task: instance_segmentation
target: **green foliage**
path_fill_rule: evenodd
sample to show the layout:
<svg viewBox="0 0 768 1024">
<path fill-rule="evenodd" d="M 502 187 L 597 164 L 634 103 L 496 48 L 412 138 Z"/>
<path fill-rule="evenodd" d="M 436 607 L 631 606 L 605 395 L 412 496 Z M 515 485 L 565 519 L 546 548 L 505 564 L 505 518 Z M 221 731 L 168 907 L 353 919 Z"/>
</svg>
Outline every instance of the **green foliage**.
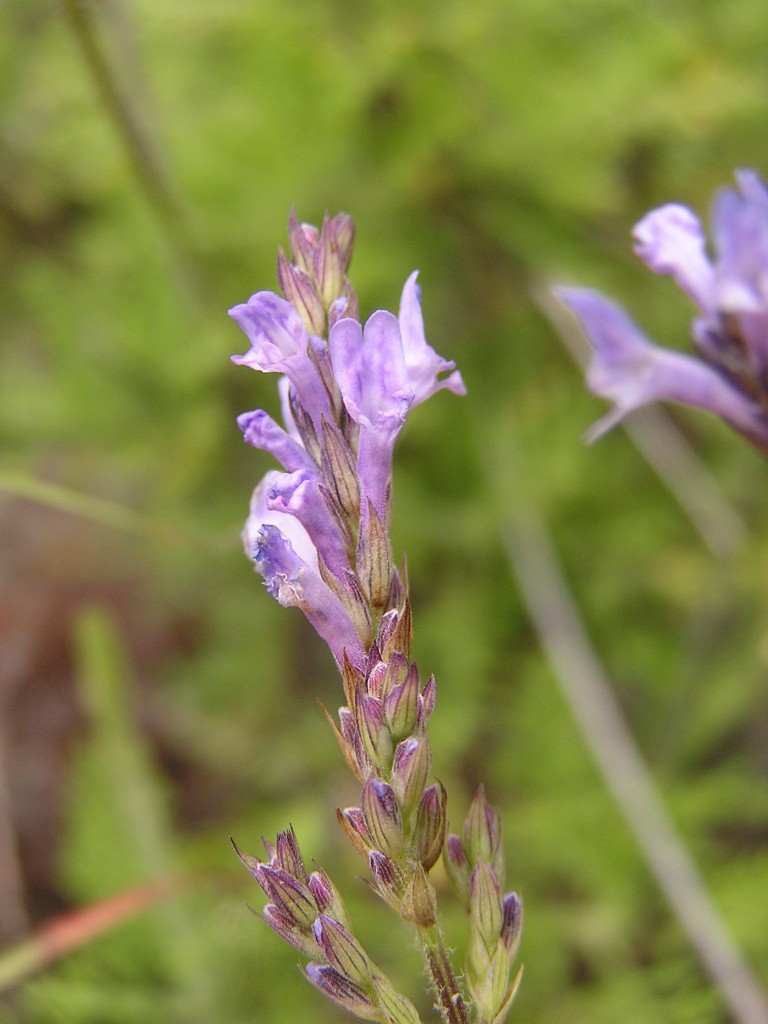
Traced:
<svg viewBox="0 0 768 1024">
<path fill-rule="evenodd" d="M 684 347 L 687 309 L 667 281 L 654 280 L 630 254 L 629 229 L 646 207 L 674 198 L 701 209 L 738 164 L 768 171 L 768 137 L 763 130 L 768 24 L 759 0 L 633 4 L 622 0 L 316 2 L 119 0 L 89 6 L 98 42 L 169 188 L 166 198 L 148 193 L 62 9 L 43 0 L 8 0 L 0 46 L 0 221 L 0 331 L 0 428 L 4 469 L 120 504 L 149 524 L 136 534 L 19 499 L 4 500 L 10 606 L 23 612 L 31 651 L 52 650 L 51 627 L 28 609 L 43 608 L 64 635 L 55 666 L 28 651 L 27 687 L 64 685 L 81 719 L 66 746 L 60 811 L 52 823 L 26 808 L 19 841 L 33 855 L 36 829 L 48 838 L 46 877 L 29 874 L 35 922 L 163 872 L 194 871 L 192 889 L 59 963 L 17 993 L 18 1020 L 83 1023 L 337 1020 L 296 974 L 295 956 L 245 910 L 261 896 L 229 851 L 227 835 L 257 853 L 260 838 L 293 822 L 304 850 L 330 871 L 344 892 L 360 941 L 429 1016 L 418 958 L 403 962 L 404 934 L 365 890 L 332 816 L 356 795 L 314 702 L 339 700 L 335 668 L 299 614 L 277 609 L 240 553 L 237 537 L 251 490 L 269 461 L 243 445 L 232 419 L 238 411 L 275 404 L 271 382 L 227 362 L 245 344 L 225 309 L 274 282 L 274 256 L 292 203 L 305 220 L 344 208 L 355 216 L 359 235 L 352 273 L 364 311 L 395 306 L 406 274 L 420 266 L 427 332 L 438 351 L 458 361 L 471 392 L 465 401 L 442 395 L 414 415 L 396 458 L 395 541 L 408 554 L 420 670 L 439 680 L 433 735 L 435 771 L 447 786 L 455 826 L 481 779 L 505 823 L 509 881 L 526 897 L 525 978 L 511 1020 L 578 1022 L 719 1022 L 724 1014 L 596 772 L 527 622 L 505 561 L 497 514 L 524 496 L 538 501 L 628 719 L 734 936 L 767 983 L 768 943 L 761 898 L 768 885 L 768 723 L 763 463 L 722 425 L 691 413 L 675 415 L 749 525 L 747 549 L 717 566 L 677 506 L 620 431 L 586 450 L 579 437 L 600 412 L 536 305 L 535 292 L 559 277 L 609 289 L 663 342 Z M 17 807 L 27 790 L 25 759 L 11 780 Z M 463 942 L 460 914 L 449 915 L 452 943 Z"/>
</svg>

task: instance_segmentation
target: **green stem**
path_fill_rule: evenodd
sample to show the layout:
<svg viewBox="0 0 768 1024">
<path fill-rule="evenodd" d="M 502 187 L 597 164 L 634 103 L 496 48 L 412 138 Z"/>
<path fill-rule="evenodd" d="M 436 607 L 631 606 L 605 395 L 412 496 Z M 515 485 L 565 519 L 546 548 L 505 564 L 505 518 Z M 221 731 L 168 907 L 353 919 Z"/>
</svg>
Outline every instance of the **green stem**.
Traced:
<svg viewBox="0 0 768 1024">
<path fill-rule="evenodd" d="M 439 927 L 435 926 L 429 928 L 419 928 L 419 937 L 423 948 L 432 986 L 437 998 L 437 1005 L 446 1024 L 470 1024 L 470 1015 L 462 992 L 452 967 L 448 953 Z"/>
<path fill-rule="evenodd" d="M 121 85 L 118 70 L 101 40 L 97 27 L 96 6 L 81 0 L 62 0 L 63 11 L 109 118 L 124 146 L 138 182 L 163 229 L 178 264 L 184 286 L 191 296 L 197 297 L 205 290 L 207 282 L 198 257 L 196 243 L 159 150 L 137 104 L 132 102 L 129 90 Z"/>
</svg>

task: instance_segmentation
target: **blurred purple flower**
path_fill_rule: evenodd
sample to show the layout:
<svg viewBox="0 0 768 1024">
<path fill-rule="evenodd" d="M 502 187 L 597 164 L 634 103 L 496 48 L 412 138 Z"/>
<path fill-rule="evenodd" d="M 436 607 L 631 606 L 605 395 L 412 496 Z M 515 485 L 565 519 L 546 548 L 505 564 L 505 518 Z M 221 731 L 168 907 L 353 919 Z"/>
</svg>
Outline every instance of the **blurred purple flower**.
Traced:
<svg viewBox="0 0 768 1024">
<path fill-rule="evenodd" d="M 558 287 L 555 293 L 580 321 L 595 351 L 586 375 L 591 391 L 614 402 L 615 408 L 592 428 L 590 437 L 598 437 L 633 409 L 657 400 L 678 401 L 712 411 L 768 454 L 768 189 L 754 171 L 738 171 L 736 177 L 738 189 L 724 188 L 716 197 L 713 210 L 713 259 L 708 256 L 704 231 L 697 217 L 683 205 L 668 204 L 648 213 L 634 228 L 635 251 L 654 272 L 670 275 L 698 306 L 699 314 L 692 320 L 691 333 L 699 359 L 654 346 L 617 306 L 591 290 Z"/>
</svg>

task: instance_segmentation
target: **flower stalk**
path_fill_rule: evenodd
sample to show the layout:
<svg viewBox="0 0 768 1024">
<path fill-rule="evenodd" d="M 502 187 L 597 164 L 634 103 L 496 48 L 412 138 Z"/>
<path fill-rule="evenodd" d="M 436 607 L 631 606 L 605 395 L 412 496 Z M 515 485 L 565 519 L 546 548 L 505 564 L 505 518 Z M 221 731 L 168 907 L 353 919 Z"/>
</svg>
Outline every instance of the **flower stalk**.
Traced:
<svg viewBox="0 0 768 1024">
<path fill-rule="evenodd" d="M 447 1024 L 491 1024 L 509 996 L 508 973 L 514 951 L 507 937 L 498 879 L 502 876 L 500 826 L 487 804 L 474 802 L 469 815 L 491 816 L 493 831 L 485 820 L 464 825 L 471 865 L 489 862 L 466 880 L 471 940 L 476 931 L 488 955 L 468 962 L 474 1010 L 467 1002 L 451 966 L 438 921 L 437 896 L 427 875 L 442 853 L 447 829 L 447 795 L 441 783 L 429 781 L 433 761 L 427 728 L 437 697 L 434 676 L 423 682 L 411 655 L 413 628 L 406 571 L 395 564 L 390 536 L 392 513 L 392 460 L 395 442 L 411 410 L 441 389 L 466 393 L 455 364 L 438 356 L 426 341 L 415 272 L 405 281 L 398 316 L 380 309 L 361 325 L 356 295 L 347 276 L 355 231 L 349 216 L 326 217 L 320 230 L 290 217 L 290 252 L 279 252 L 277 271 L 284 297 L 261 291 L 229 312 L 251 341 L 250 350 L 232 361 L 260 371 L 279 373 L 283 426 L 259 409 L 237 419 L 247 443 L 272 453 L 283 469 L 269 472 L 255 489 L 243 535 L 244 546 L 270 593 L 284 606 L 298 606 L 328 645 L 341 673 L 345 701 L 337 721 L 323 708 L 346 761 L 361 785 L 359 805 L 337 810 L 338 823 L 369 868 L 371 889 L 419 935 L 438 1009 Z M 309 981 L 335 1003 L 360 1018 L 396 1024 L 415 1024 L 419 1018 L 411 1003 L 392 987 L 357 941 L 336 890 L 325 873 L 307 874 L 292 829 L 267 846 L 268 862 L 237 852 L 268 897 L 262 920 L 311 961 L 304 971 Z M 495 899 L 498 906 L 492 919 L 483 908 Z M 491 880 L 476 881 L 483 869 Z"/>
</svg>

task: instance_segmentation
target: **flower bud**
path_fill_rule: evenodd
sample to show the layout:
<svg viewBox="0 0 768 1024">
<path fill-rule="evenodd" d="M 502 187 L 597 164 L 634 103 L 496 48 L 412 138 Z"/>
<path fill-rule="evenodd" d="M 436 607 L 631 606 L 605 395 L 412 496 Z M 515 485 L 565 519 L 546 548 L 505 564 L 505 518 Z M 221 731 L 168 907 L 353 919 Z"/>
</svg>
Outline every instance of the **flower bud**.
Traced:
<svg viewBox="0 0 768 1024">
<path fill-rule="evenodd" d="M 489 954 L 493 953 L 500 940 L 503 920 L 502 900 L 498 881 L 490 865 L 480 860 L 473 869 L 470 879 L 470 900 L 469 904 L 470 928 L 480 936 Z"/>
<path fill-rule="evenodd" d="M 291 264 L 281 249 L 278 253 L 277 268 L 277 275 L 280 287 L 286 300 L 292 304 L 301 318 L 308 332 L 313 335 L 322 336 L 326 328 L 326 317 L 322 303 L 316 291 L 310 275 L 299 267 Z"/>
<path fill-rule="evenodd" d="M 376 975 L 373 980 L 374 990 L 380 1006 L 386 1018 L 387 1024 L 421 1024 L 420 1018 L 413 1004 L 404 996 L 395 990 L 391 983 L 384 976 Z"/>
<path fill-rule="evenodd" d="M 348 317 L 359 321 L 359 310 L 357 304 L 356 297 L 352 291 L 351 286 L 347 280 L 340 295 L 331 304 L 327 312 L 327 321 L 329 334 L 337 322 L 342 319 Z M 354 300 L 354 307 L 350 300 L 350 296 Z M 348 420 L 350 423 L 355 421 Z"/>
<path fill-rule="evenodd" d="M 427 875 L 422 866 L 418 863 L 403 897 L 402 916 L 424 928 L 432 927 L 436 922 L 436 915 L 437 911 L 435 891 L 428 879 Z"/>
<path fill-rule="evenodd" d="M 364 784 L 361 803 L 366 825 L 373 840 L 372 845 L 396 860 L 403 852 L 404 840 L 401 815 L 394 792 L 391 786 L 378 779 L 371 777 Z"/>
<path fill-rule="evenodd" d="M 362 857 L 367 858 L 370 850 L 376 845 L 368 829 L 363 813 L 360 808 L 350 807 L 336 812 L 339 823 L 357 851 Z"/>
<path fill-rule="evenodd" d="M 407 658 L 398 652 L 393 652 L 386 664 L 385 676 L 382 685 L 382 696 L 388 696 L 394 687 L 402 683 L 410 670 L 416 673 L 416 665 L 411 666 Z"/>
<path fill-rule="evenodd" d="M 364 747 L 362 739 L 353 716 L 349 709 L 345 707 L 338 710 L 342 736 L 351 750 L 356 765 L 353 769 L 362 782 L 369 773 L 371 764 Z"/>
<path fill-rule="evenodd" d="M 373 696 L 383 699 L 383 688 L 387 670 L 387 665 L 384 661 L 378 660 L 372 664 L 366 675 L 364 688 L 366 692 Z"/>
<path fill-rule="evenodd" d="M 355 234 L 354 222 L 351 216 L 342 212 L 331 218 L 331 223 L 335 236 L 341 264 L 344 274 L 348 271 L 352 256 Z"/>
<path fill-rule="evenodd" d="M 457 835 L 449 834 L 446 839 L 443 851 L 443 860 L 447 875 L 455 891 L 463 903 L 467 908 L 469 903 L 469 882 L 471 869 L 463 844 Z"/>
<path fill-rule="evenodd" d="M 385 718 L 383 702 L 378 698 L 363 694 L 357 699 L 357 724 L 365 748 L 373 764 L 383 771 L 387 771 L 392 762 L 393 744 Z"/>
<path fill-rule="evenodd" d="M 305 973 L 309 981 L 328 998 L 338 1006 L 357 1017 L 367 1020 L 380 1021 L 380 1012 L 372 999 L 361 989 L 346 978 L 332 967 L 312 962 L 305 967 Z"/>
<path fill-rule="evenodd" d="M 430 748 L 426 735 L 418 738 L 410 737 L 402 741 L 396 748 L 392 764 L 391 782 L 403 816 L 406 820 L 418 804 L 423 794 L 430 768 L 431 758 Z"/>
<path fill-rule="evenodd" d="M 369 864 L 376 889 L 385 901 L 396 909 L 400 907 L 402 895 L 402 878 L 399 870 L 393 860 L 381 851 L 373 849 L 369 855 Z"/>
<path fill-rule="evenodd" d="M 330 219 L 325 215 L 318 244 L 313 255 L 313 275 L 326 310 L 341 293 L 345 278 L 344 257 L 341 252 L 334 227 Z"/>
<path fill-rule="evenodd" d="M 493 955 L 488 958 L 482 973 L 476 974 L 468 965 L 467 974 L 467 981 L 472 997 L 481 1019 L 490 1020 L 497 1020 L 496 1014 L 507 998 L 509 979 L 509 963 L 502 946 L 499 946 Z"/>
<path fill-rule="evenodd" d="M 391 688 L 385 700 L 385 717 L 391 733 L 395 740 L 404 738 L 412 733 L 416 725 L 419 704 L 420 686 L 418 671 L 413 664 L 402 682 L 398 683 Z"/>
<path fill-rule="evenodd" d="M 390 647 L 392 637 L 397 625 L 398 612 L 394 607 L 382 614 L 379 620 L 376 636 L 376 642 L 378 647 L 381 652 L 385 652 L 382 656 L 384 663 L 396 651 Z"/>
<path fill-rule="evenodd" d="M 483 860 L 492 866 L 501 885 L 503 882 L 502 836 L 500 818 L 487 801 L 482 784 L 478 789 L 469 809 L 463 830 L 463 842 L 469 861 L 473 865 Z"/>
<path fill-rule="evenodd" d="M 271 866 L 279 867 L 299 881 L 306 884 L 308 878 L 295 832 L 291 825 L 289 829 L 277 834 L 274 855 L 271 859 Z"/>
<path fill-rule="evenodd" d="M 281 908 L 274 904 L 267 904 L 262 914 L 258 915 L 273 931 L 295 948 L 305 955 L 311 957 L 318 956 L 321 951 L 311 931 L 298 926 Z"/>
<path fill-rule="evenodd" d="M 391 565 L 390 543 L 387 531 L 369 499 L 366 517 L 361 517 L 356 558 L 356 570 L 364 595 L 372 607 L 376 609 L 384 608 L 387 602 L 390 587 Z"/>
<path fill-rule="evenodd" d="M 503 898 L 502 904 L 503 914 L 503 921 L 500 936 L 508 955 L 510 964 L 515 957 L 520 944 L 523 922 L 523 903 L 517 892 L 509 892 Z"/>
<path fill-rule="evenodd" d="M 417 723 L 419 727 L 424 728 L 432 714 L 435 706 L 436 698 L 436 684 L 434 675 L 431 675 L 420 694 L 418 719 Z"/>
<path fill-rule="evenodd" d="M 309 929 L 317 916 L 318 912 L 314 899 L 308 887 L 295 879 L 284 870 L 266 865 L 262 865 L 259 872 L 259 881 L 271 900 L 283 914 L 300 927 Z"/>
<path fill-rule="evenodd" d="M 366 990 L 370 986 L 371 978 L 368 958 L 360 945 L 343 925 L 328 915 L 320 915 L 313 924 L 312 931 L 317 942 L 323 951 L 330 965 L 351 982 Z"/>
<path fill-rule="evenodd" d="M 326 873 L 317 866 L 309 878 L 308 886 L 315 900 L 319 911 L 332 917 L 347 928 L 351 929 L 350 921 L 345 907 L 338 891 Z"/>
<path fill-rule="evenodd" d="M 390 596 L 396 607 L 385 615 L 380 621 L 378 634 L 379 644 L 384 656 L 390 658 L 395 653 L 400 653 L 408 660 L 412 644 L 412 615 L 410 603 L 407 597 L 407 585 L 400 580 L 400 574 L 393 571 L 393 583 L 397 575 L 397 586 L 392 588 Z M 393 592 L 396 588 L 403 592 L 403 602 L 397 601 Z M 396 610 L 402 604 L 401 611 Z M 385 619 L 387 623 L 385 628 Z"/>
<path fill-rule="evenodd" d="M 445 838 L 447 794 L 442 784 L 438 782 L 424 790 L 419 806 L 412 842 L 414 854 L 427 872 L 430 870 L 440 856 Z"/>
<path fill-rule="evenodd" d="M 314 253 L 319 241 L 319 234 L 315 226 L 305 223 L 299 223 L 295 210 L 292 209 L 289 218 L 289 245 L 291 261 L 307 273 L 311 273 Z"/>
<path fill-rule="evenodd" d="M 355 458 L 348 444 L 335 426 L 330 424 L 323 416 L 322 423 L 323 449 L 321 462 L 324 478 L 346 516 L 352 520 L 358 518 L 360 507 L 360 498 L 359 483 Z"/>
</svg>

